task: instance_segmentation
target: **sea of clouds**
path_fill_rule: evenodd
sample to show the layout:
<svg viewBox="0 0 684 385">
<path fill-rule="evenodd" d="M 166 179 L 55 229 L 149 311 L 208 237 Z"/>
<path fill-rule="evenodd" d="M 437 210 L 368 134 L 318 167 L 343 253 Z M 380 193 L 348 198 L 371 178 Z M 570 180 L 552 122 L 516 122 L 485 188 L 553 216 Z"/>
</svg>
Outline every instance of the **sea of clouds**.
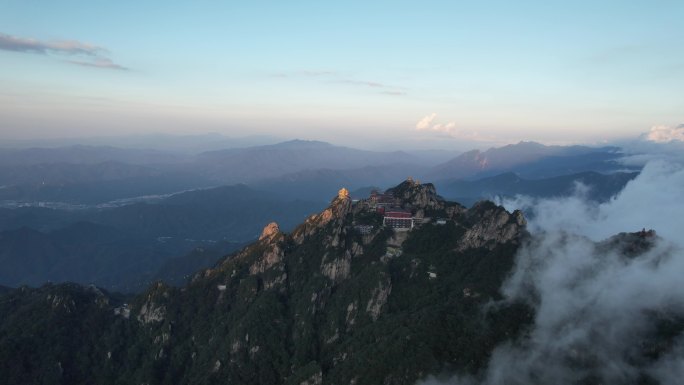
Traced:
<svg viewBox="0 0 684 385">
<path fill-rule="evenodd" d="M 645 375 L 664 384 L 678 384 L 684 377 L 684 340 L 679 340 L 660 357 L 647 359 L 642 355 L 644 344 L 654 332 L 654 319 L 684 317 L 684 152 L 677 151 L 681 144 L 674 143 L 660 153 L 636 151 L 627 154 L 624 162 L 644 162 L 644 168 L 638 177 L 628 183 L 620 193 L 609 201 L 601 204 L 585 200 L 586 188 L 579 185 L 575 196 L 552 199 L 534 199 L 522 196 L 501 202 L 508 210 L 521 209 L 530 214 L 528 228 L 532 236 L 517 254 L 514 270 L 501 289 L 507 301 L 524 301 L 535 309 L 535 319 L 529 333 L 517 341 L 508 342 L 496 348 L 485 371 L 474 375 L 456 375 L 446 380 L 433 378 L 424 379 L 423 384 L 495 385 L 540 384 L 574 384 L 590 375 L 599 383 L 614 384 L 635 383 Z M 601 242 L 619 233 L 640 231 L 651 229 L 656 231 L 655 246 L 637 257 L 627 257 L 617 248 L 596 246 Z"/>
</svg>

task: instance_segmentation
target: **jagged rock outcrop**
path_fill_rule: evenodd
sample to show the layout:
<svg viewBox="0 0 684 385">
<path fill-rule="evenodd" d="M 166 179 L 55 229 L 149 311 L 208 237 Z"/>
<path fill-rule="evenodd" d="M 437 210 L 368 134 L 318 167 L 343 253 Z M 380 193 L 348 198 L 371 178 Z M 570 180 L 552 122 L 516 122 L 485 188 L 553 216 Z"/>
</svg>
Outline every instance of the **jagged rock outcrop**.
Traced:
<svg viewBox="0 0 684 385">
<path fill-rule="evenodd" d="M 269 245 L 267 249 L 263 252 L 260 258 L 253 262 L 249 269 L 249 273 L 253 275 L 263 273 L 267 270 L 281 263 L 284 257 L 284 252 L 282 248 L 277 243 Z"/>
<path fill-rule="evenodd" d="M 348 189 L 344 188 L 341 188 L 338 192 L 338 199 L 343 200 L 349 199 L 350 197 L 350 195 Z"/>
<path fill-rule="evenodd" d="M 434 185 L 430 183 L 422 184 L 409 178 L 397 186 L 386 191 L 386 194 L 392 194 L 401 204 L 401 206 L 410 208 L 421 209 L 443 209 L 445 206 L 445 200 L 436 193 L 436 190 Z"/>
<path fill-rule="evenodd" d="M 497 245 L 509 242 L 515 242 L 525 231 L 526 221 L 520 210 L 513 213 L 508 213 L 503 207 L 497 206 L 491 202 L 485 201 L 478 203 L 468 210 L 463 213 L 464 221 L 469 225 L 459 244 L 457 249 L 462 251 L 472 248 L 487 247 L 491 248 Z"/>
<path fill-rule="evenodd" d="M 143 323 L 148 324 L 152 322 L 161 321 L 164 319 L 165 312 L 165 308 L 150 301 L 143 304 L 139 312 L 137 317 L 139 321 Z"/>
<path fill-rule="evenodd" d="M 262 240 L 268 238 L 268 239 L 272 239 L 280 232 L 280 228 L 276 222 L 272 222 L 263 228 L 261 236 L 260 234 L 259 240 Z"/>
<path fill-rule="evenodd" d="M 373 321 L 377 321 L 381 313 L 382 308 L 387 302 L 389 296 L 392 290 L 392 285 L 390 279 L 381 279 L 378 283 L 376 287 L 372 291 L 371 296 L 366 305 L 366 310 L 369 314 Z"/>
<path fill-rule="evenodd" d="M 349 277 L 351 270 L 351 260 L 352 258 L 350 250 L 347 250 L 341 255 L 334 257 L 327 253 L 323 258 L 321 265 L 321 273 L 334 282 L 338 283 Z"/>
<path fill-rule="evenodd" d="M 351 211 L 352 205 L 352 201 L 346 188 L 342 188 L 338 193 L 337 197 L 331 202 L 330 206 L 317 215 L 313 215 L 306 220 L 303 225 L 300 226 L 293 232 L 292 236 L 296 243 L 301 243 L 304 238 L 310 235 L 319 229 L 331 223 L 339 229 L 347 215 Z"/>
<path fill-rule="evenodd" d="M 643 228 L 641 231 L 629 233 L 620 233 L 598 244 L 597 249 L 601 252 L 607 252 L 610 250 L 619 250 L 621 254 L 628 258 L 632 258 L 642 254 L 652 249 L 659 239 L 654 229 L 647 230 Z"/>
<path fill-rule="evenodd" d="M 157 282 L 148 292 L 144 300 L 140 306 L 136 317 L 139 322 L 146 324 L 163 321 L 166 315 L 166 307 L 164 303 L 169 299 L 170 294 L 169 292 L 170 288 L 161 282 Z"/>
</svg>

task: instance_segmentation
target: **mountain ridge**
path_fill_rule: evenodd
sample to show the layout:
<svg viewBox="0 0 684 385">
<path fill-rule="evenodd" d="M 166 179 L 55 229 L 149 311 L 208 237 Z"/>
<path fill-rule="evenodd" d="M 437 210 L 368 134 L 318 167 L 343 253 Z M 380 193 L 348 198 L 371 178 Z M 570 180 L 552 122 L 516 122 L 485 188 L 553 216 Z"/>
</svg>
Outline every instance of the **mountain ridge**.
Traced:
<svg viewBox="0 0 684 385">
<path fill-rule="evenodd" d="M 433 185 L 408 180 L 380 194 L 353 203 L 347 190 L 342 188 L 326 209 L 313 215 L 287 234 L 274 223 L 267 225 L 257 241 L 218 262 L 214 267 L 197 272 L 186 286 L 176 288 L 160 282 L 135 297 L 119 297 L 95 288 L 66 284 L 30 289 L 22 286 L 0 297 L 0 383 L 139 383 L 162 384 L 194 383 L 283 384 L 413 384 L 431 374 L 456 372 L 476 375 L 484 370 L 497 345 L 514 344 L 524 338 L 534 318 L 534 309 L 525 303 L 503 300 L 500 287 L 511 272 L 517 250 L 529 240 L 524 217 L 520 211 L 512 212 L 485 200 L 469 208 L 439 197 Z M 595 247 L 618 248 L 635 256 L 652 247 L 657 237 L 653 231 L 618 235 Z M 669 349 L 665 342 L 680 332 L 654 335 L 633 354 L 659 354 Z M 411 215 L 397 228 L 381 225 L 388 219 L 381 211 Z M 585 364 L 591 382 L 591 361 Z M 669 329 L 684 330 L 677 322 Z"/>
<path fill-rule="evenodd" d="M 614 154 L 610 156 L 606 156 L 605 160 L 616 159 L 619 155 L 617 147 L 564 146 L 549 146 L 534 142 L 521 142 L 496 148 L 490 148 L 484 151 L 472 150 L 462 154 L 448 161 L 433 167 L 428 171 L 427 177 L 434 180 L 449 179 L 461 179 L 479 176 L 485 176 L 506 171 L 514 171 L 519 168 L 523 168 L 527 165 L 533 165 L 537 162 L 546 159 L 545 164 L 549 163 L 548 158 L 556 158 L 561 160 L 568 159 L 594 154 Z"/>
<path fill-rule="evenodd" d="M 159 282 L 125 306 L 103 294 L 67 285 L 35 289 L 17 289 L 9 294 L 13 301 L 0 300 L 0 315 L 15 314 L 0 323 L 0 358 L 8 358 L 0 372 L 8 373 L 17 361 L 1 354 L 12 341 L 2 338 L 4 331 L 13 330 L 13 320 L 21 319 L 19 308 L 29 307 L 32 314 L 46 314 L 47 321 L 78 313 L 81 320 L 71 319 L 72 323 L 91 322 L 102 325 L 80 340 L 76 354 L 46 353 L 42 358 L 34 357 L 33 371 L 11 379 L 30 378 L 40 365 L 49 368 L 60 363 L 63 372 L 48 372 L 60 379 L 69 379 L 73 384 L 95 379 L 102 383 L 113 382 L 115 372 L 120 381 L 141 381 L 153 383 L 221 383 L 227 381 L 242 383 L 375 383 L 379 380 L 391 383 L 408 383 L 443 366 L 439 362 L 455 353 L 442 341 L 429 343 L 446 350 L 436 355 L 411 343 L 428 337 L 431 328 L 440 324 L 441 315 L 467 313 L 471 323 L 480 317 L 477 304 L 495 295 L 513 260 L 512 255 L 524 230 L 523 215 L 510 213 L 488 202 L 469 209 L 438 197 L 432 185 L 406 181 L 388 192 L 394 204 L 420 217 L 421 224 L 409 232 L 382 226 L 382 217 L 368 200 L 353 203 L 346 189 L 342 189 L 326 209 L 310 217 L 288 235 L 274 225 L 267 226 L 260 240 L 194 276 L 188 285 L 178 289 Z M 392 359 L 399 359 L 404 368 L 394 364 L 366 365 L 380 358 L 369 343 L 380 330 L 399 330 L 401 337 L 392 334 L 381 338 L 383 345 L 394 339 L 403 342 L 390 350 Z M 499 327 L 478 332 L 480 342 L 469 348 L 483 361 L 487 351 L 480 348 L 504 339 L 519 326 Z M 96 361 L 87 368 L 81 364 L 78 351 L 89 348 Z M 483 281 L 473 278 L 493 269 L 500 272 Z M 423 290 L 428 302 L 408 300 Z M 407 361 L 403 350 L 407 348 L 419 354 Z M 432 223 L 437 216 L 448 218 L 446 225 Z M 359 226 L 373 226 L 370 234 L 362 235 Z M 448 244 L 433 241 L 433 237 L 451 239 Z M 62 346 L 67 342 L 49 338 L 54 346 Z M 67 336 L 78 326 L 65 326 Z M 125 357 L 137 356 L 134 366 Z M 397 329 L 402 318 L 407 325 Z M 44 299 L 31 305 L 36 298 Z"/>
</svg>

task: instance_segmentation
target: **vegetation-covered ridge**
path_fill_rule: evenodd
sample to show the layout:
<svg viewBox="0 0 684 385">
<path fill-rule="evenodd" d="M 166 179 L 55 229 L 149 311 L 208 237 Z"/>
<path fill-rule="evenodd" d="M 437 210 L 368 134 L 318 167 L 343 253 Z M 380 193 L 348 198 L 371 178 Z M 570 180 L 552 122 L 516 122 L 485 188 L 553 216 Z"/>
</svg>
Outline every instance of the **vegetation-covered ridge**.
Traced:
<svg viewBox="0 0 684 385">
<path fill-rule="evenodd" d="M 480 202 L 469 209 L 438 197 L 433 186 L 408 180 L 387 191 L 381 206 L 370 198 L 353 202 L 344 188 L 325 210 L 311 217 L 289 234 L 281 232 L 276 224 L 269 224 L 258 241 L 218 263 L 215 267 L 198 273 L 181 289 L 158 283 L 128 302 L 100 290 L 72 285 L 50 285 L 37 289 L 20 288 L 0 297 L 0 383 L 123 383 L 174 384 L 182 383 L 297 384 L 409 384 L 427 375 L 442 372 L 478 373 L 486 364 L 495 346 L 504 341 L 516 339 L 532 320 L 532 310 L 525 305 L 499 302 L 501 284 L 513 266 L 514 256 L 526 234 L 524 218 L 520 212 L 510 213 L 490 202 Z M 380 206 L 410 213 L 414 226 L 409 230 L 384 226 Z"/>
</svg>

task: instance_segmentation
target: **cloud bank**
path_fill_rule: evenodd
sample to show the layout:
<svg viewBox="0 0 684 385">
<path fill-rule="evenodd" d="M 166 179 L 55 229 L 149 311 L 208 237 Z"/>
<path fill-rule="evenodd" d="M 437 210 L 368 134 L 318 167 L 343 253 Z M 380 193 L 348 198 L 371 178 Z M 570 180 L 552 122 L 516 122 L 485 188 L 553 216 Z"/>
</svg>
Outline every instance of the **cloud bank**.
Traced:
<svg viewBox="0 0 684 385">
<path fill-rule="evenodd" d="M 519 251 L 513 273 L 503 286 L 502 291 L 507 301 L 524 301 L 535 309 L 534 326 L 521 340 L 501 345 L 495 349 L 485 372 L 475 376 L 455 377 L 446 382 L 429 379 L 425 383 L 501 385 L 589 383 L 626 384 L 651 379 L 663 384 L 679 383 L 684 376 L 684 340 L 680 335 L 670 347 L 657 338 L 656 324 L 684 321 L 684 293 L 681 282 L 684 275 L 684 201 L 681 197 L 684 190 L 684 165 L 658 161 L 647 164 L 640 175 L 626 186 L 624 190 L 610 201 L 603 204 L 587 203 L 581 196 L 559 199 L 534 200 L 522 197 L 504 202 L 507 209 L 521 208 L 531 213 L 528 227 L 532 234 L 530 241 Z M 616 233 L 637 231 L 643 229 L 655 228 L 658 237 L 647 234 L 625 235 L 598 243 Z M 642 253 L 635 252 L 635 244 L 651 245 Z"/>
<path fill-rule="evenodd" d="M 627 166 L 635 166 L 642 167 L 646 164 L 652 161 L 665 161 L 669 163 L 684 163 L 684 123 L 675 127 L 669 126 L 653 126 L 650 131 L 641 135 L 639 139 L 621 144 L 622 150 L 625 156 L 619 161 Z"/>
<path fill-rule="evenodd" d="M 109 60 L 106 56 L 108 51 L 101 47 L 73 40 L 55 41 L 43 41 L 27 38 L 18 37 L 2 33 L 0 33 L 0 50 L 25 53 L 30 53 L 44 55 L 74 56 L 85 58 L 81 60 L 66 60 L 70 63 L 79 65 L 92 67 L 122 70 L 128 69 Z"/>
<path fill-rule="evenodd" d="M 677 141 L 684 142 L 684 124 L 681 124 L 675 127 L 660 125 L 651 127 L 650 131 L 646 135 L 646 139 L 653 142 L 662 143 L 668 143 L 673 141 Z"/>
</svg>

